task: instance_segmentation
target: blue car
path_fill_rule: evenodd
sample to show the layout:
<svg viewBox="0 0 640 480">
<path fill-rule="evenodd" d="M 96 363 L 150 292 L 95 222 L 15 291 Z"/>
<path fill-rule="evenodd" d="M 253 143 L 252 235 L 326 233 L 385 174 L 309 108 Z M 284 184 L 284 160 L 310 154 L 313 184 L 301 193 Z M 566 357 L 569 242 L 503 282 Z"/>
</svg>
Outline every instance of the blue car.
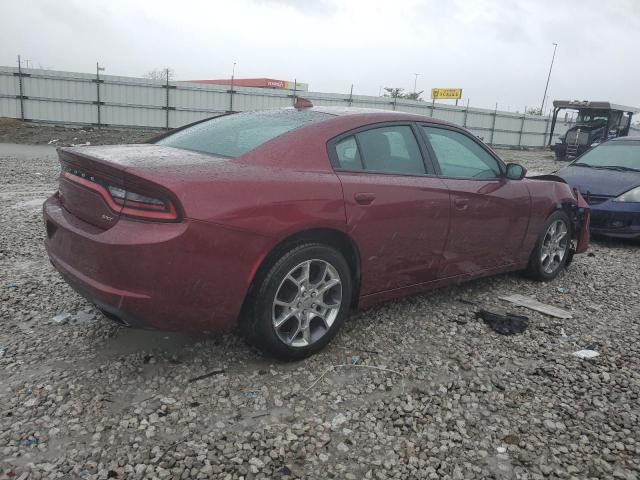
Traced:
<svg viewBox="0 0 640 480">
<path fill-rule="evenodd" d="M 570 164 L 555 173 L 573 187 L 579 190 L 591 207 L 591 232 L 612 237 L 640 239 L 640 137 L 621 137 L 606 142 L 586 152 Z"/>
</svg>

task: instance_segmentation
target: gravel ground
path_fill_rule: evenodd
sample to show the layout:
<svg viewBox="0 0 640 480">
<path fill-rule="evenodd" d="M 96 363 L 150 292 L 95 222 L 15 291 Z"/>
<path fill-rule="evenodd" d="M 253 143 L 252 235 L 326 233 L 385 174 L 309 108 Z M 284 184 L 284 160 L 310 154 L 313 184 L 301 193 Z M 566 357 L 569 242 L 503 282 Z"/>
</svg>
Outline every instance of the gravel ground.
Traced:
<svg viewBox="0 0 640 480">
<path fill-rule="evenodd" d="M 14 119 L 0 118 L 0 143 L 13 143 L 39 145 L 68 146 L 88 143 L 92 145 L 129 143 L 140 143 L 162 132 L 162 130 L 144 129 L 128 129 L 106 128 L 99 129 L 91 127 L 73 127 L 53 125 L 42 125 L 31 123 L 23 123 Z"/>
<path fill-rule="evenodd" d="M 640 472 L 640 277 L 638 244 L 596 240 L 588 255 L 578 255 L 568 271 L 549 284 L 533 283 L 516 274 L 502 275 L 393 302 L 354 314 L 328 348 L 312 358 L 287 365 L 263 358 L 234 336 L 201 338 L 120 328 L 106 319 L 68 287 L 48 263 L 43 246 L 41 201 L 55 189 L 58 166 L 51 148 L 0 146 L 0 399 L 0 479 L 79 478 L 188 478 L 251 479 L 264 478 L 373 479 L 396 478 L 509 479 L 513 478 L 638 479 Z M 500 336 L 476 319 L 477 306 L 523 313 L 530 317 L 530 327 L 523 335 Z M 517 292 L 572 311 L 573 319 L 561 320 L 507 305 L 497 296 Z M 535 170 L 551 171 L 556 165 L 546 152 L 501 152 L 508 160 L 518 160 Z M 601 354 L 593 360 L 580 360 L 571 354 L 588 346 Z"/>
</svg>

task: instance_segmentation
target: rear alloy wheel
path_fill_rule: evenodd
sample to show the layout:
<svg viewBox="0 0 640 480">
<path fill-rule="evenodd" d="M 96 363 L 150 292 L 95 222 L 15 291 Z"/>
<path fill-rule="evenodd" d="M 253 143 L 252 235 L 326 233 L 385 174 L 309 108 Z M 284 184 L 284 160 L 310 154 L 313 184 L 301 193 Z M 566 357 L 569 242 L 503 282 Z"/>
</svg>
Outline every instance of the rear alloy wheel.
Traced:
<svg viewBox="0 0 640 480">
<path fill-rule="evenodd" d="M 557 211 L 550 216 L 544 226 L 541 234 L 537 241 L 529 263 L 528 272 L 533 278 L 544 281 L 552 279 L 556 277 L 567 262 L 571 240 L 571 230 L 569 218 L 564 212 Z"/>
<path fill-rule="evenodd" d="M 326 261 L 318 259 L 311 259 L 303 262 L 293 268 L 282 281 L 273 301 L 272 316 L 272 324 L 280 340 L 287 345 L 294 347 L 306 347 L 317 341 L 329 331 L 339 312 L 342 302 L 342 282 L 336 269 Z"/>
<path fill-rule="evenodd" d="M 294 248 L 285 254 L 271 267 L 262 280 L 253 299 L 253 307 L 249 313 L 250 336 L 255 344 L 267 353 L 285 360 L 292 360 L 304 358 L 320 350 L 331 340 L 347 316 L 351 298 L 351 276 L 349 267 L 342 254 L 330 247 L 318 244 L 305 244 Z"/>
</svg>

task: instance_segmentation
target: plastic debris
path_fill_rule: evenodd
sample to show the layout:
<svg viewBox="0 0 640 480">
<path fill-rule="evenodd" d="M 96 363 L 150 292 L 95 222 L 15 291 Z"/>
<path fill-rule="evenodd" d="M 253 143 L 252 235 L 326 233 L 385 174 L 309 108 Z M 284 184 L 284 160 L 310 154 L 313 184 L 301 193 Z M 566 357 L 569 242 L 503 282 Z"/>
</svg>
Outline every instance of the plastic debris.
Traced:
<svg viewBox="0 0 640 480">
<path fill-rule="evenodd" d="M 66 312 L 57 315 L 52 318 L 52 321 L 59 324 L 63 324 L 67 323 L 71 316 L 71 314 Z"/>
<path fill-rule="evenodd" d="M 584 359 L 589 359 L 594 358 L 600 355 L 599 352 L 593 350 L 583 349 L 585 350 L 580 350 L 573 353 L 573 355 L 579 358 Z"/>
<path fill-rule="evenodd" d="M 217 369 L 199 376 L 192 378 L 188 381 L 188 383 L 192 383 L 206 378 L 226 373 L 224 369 Z"/>
<path fill-rule="evenodd" d="M 506 453 L 506 451 L 507 451 L 505 447 L 497 447 L 497 452 L 501 454 Z"/>
<path fill-rule="evenodd" d="M 540 312 L 557 318 L 568 319 L 572 318 L 572 314 L 565 310 L 549 305 L 540 302 L 531 297 L 518 294 L 513 294 L 511 295 L 498 297 L 502 300 Z"/>
<path fill-rule="evenodd" d="M 558 286 L 557 291 L 562 294 L 566 293 L 567 290 L 563 287 L 559 287 Z"/>
<path fill-rule="evenodd" d="M 60 140 L 58 139 L 53 139 L 49 141 L 48 144 L 50 145 L 58 142 Z"/>
<path fill-rule="evenodd" d="M 341 413 L 335 415 L 331 421 L 332 428 L 336 428 L 343 424 L 347 421 L 347 419 L 345 415 Z"/>
<path fill-rule="evenodd" d="M 5 353 L 6 350 L 4 346 L 0 346 L 0 357 L 2 357 Z"/>
<path fill-rule="evenodd" d="M 11 282 L 7 282 L 6 284 L 5 282 L 4 288 L 9 289 L 13 289 L 18 288 L 17 285 Z"/>
<path fill-rule="evenodd" d="M 512 335 L 522 333 L 528 328 L 528 317 L 509 313 L 503 315 L 485 310 L 481 310 L 478 315 L 481 317 L 488 326 L 498 333 L 504 335 Z"/>
<path fill-rule="evenodd" d="M 572 336 L 565 333 L 564 328 L 561 328 L 560 332 L 562 340 L 569 343 L 570 342 L 573 340 Z"/>
<path fill-rule="evenodd" d="M 93 321 L 96 319 L 94 314 L 83 311 L 79 311 L 74 317 L 74 320 L 78 322 L 88 322 Z"/>
<path fill-rule="evenodd" d="M 249 392 L 244 392 L 244 397 L 248 399 L 250 399 L 256 397 L 256 393 L 252 391 L 247 391 Z"/>
</svg>

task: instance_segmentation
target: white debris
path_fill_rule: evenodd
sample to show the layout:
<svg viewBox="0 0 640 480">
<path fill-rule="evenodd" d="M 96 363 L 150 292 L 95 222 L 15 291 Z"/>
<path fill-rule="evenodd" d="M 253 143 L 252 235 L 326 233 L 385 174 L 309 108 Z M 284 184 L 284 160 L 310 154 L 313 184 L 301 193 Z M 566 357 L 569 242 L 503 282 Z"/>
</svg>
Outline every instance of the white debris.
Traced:
<svg viewBox="0 0 640 480">
<path fill-rule="evenodd" d="M 52 318 L 52 321 L 56 323 L 61 324 L 67 323 L 71 316 L 71 314 L 66 312 L 59 314 Z"/>
<path fill-rule="evenodd" d="M 599 356 L 599 352 L 592 350 L 581 350 L 573 353 L 573 355 L 579 358 L 584 359 L 590 359 Z"/>
<path fill-rule="evenodd" d="M 347 421 L 347 419 L 345 415 L 341 413 L 339 413 L 332 419 L 331 424 L 333 428 L 337 428 L 339 426 L 343 424 Z"/>
</svg>

